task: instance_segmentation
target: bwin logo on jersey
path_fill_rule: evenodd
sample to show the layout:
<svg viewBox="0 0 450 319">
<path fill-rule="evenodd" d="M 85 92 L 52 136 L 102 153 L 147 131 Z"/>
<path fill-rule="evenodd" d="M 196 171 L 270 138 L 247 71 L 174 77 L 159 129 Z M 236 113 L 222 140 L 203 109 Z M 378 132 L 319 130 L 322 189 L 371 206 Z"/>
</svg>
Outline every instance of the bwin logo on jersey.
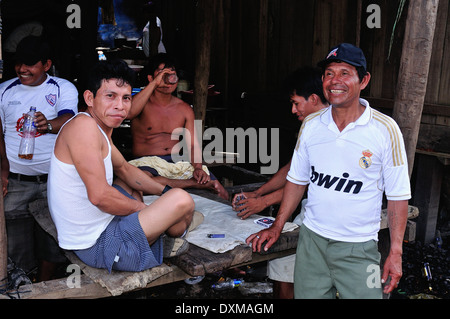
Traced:
<svg viewBox="0 0 450 319">
<path fill-rule="evenodd" d="M 311 165 L 311 170 L 312 170 L 310 179 L 312 183 L 316 184 L 327 189 L 332 189 L 334 186 L 334 190 L 339 192 L 342 191 L 345 193 L 353 192 L 353 194 L 358 194 L 363 186 L 363 182 L 360 181 L 348 180 L 349 174 L 347 173 L 342 174 L 343 178 L 335 177 L 321 173 L 315 171 L 315 167 Z"/>
</svg>

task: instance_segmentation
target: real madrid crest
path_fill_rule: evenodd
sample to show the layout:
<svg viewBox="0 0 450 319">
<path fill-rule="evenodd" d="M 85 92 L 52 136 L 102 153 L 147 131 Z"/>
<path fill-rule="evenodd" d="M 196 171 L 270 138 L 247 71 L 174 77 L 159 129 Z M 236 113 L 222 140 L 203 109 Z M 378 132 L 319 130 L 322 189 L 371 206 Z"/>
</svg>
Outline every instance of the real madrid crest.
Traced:
<svg viewBox="0 0 450 319">
<path fill-rule="evenodd" d="M 373 153 L 368 150 L 362 151 L 363 157 L 360 158 L 359 163 L 360 167 L 364 169 L 366 169 L 370 167 L 372 163 L 372 159 L 371 158 L 373 155 Z"/>
</svg>

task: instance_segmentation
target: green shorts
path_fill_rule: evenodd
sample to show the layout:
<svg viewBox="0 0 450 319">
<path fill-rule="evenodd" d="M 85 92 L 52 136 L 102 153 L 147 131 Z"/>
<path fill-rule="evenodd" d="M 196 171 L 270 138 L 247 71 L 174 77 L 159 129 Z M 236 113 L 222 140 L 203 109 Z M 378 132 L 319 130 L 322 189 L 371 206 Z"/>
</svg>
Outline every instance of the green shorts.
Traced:
<svg viewBox="0 0 450 319">
<path fill-rule="evenodd" d="M 318 235 L 302 225 L 300 230 L 297 248 L 294 278 L 294 290 L 295 298 L 304 299 L 336 298 L 336 291 L 341 299 L 382 299 L 380 263 L 380 254 L 375 240 L 360 243 L 344 242 L 331 240 Z"/>
</svg>

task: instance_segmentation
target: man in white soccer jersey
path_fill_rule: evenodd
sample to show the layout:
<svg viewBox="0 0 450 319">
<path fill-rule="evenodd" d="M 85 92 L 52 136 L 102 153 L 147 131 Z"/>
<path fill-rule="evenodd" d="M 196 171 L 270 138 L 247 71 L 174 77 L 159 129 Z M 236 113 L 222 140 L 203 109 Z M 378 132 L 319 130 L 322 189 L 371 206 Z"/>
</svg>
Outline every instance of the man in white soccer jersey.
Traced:
<svg viewBox="0 0 450 319">
<path fill-rule="evenodd" d="M 27 220 L 24 216 L 29 217 L 28 206 L 30 202 L 47 197 L 47 176 L 49 169 L 51 155 L 59 128 L 78 111 L 78 92 L 75 86 L 67 80 L 47 74 L 52 65 L 52 52 L 50 47 L 42 37 L 27 36 L 18 44 L 14 58 L 16 77 L 1 84 L 0 89 L 0 113 L 2 121 L 7 155 L 10 166 L 7 194 L 4 200 L 4 206 L 8 236 L 8 254 L 17 266 L 28 272 L 34 268 L 34 246 L 37 245 L 36 251 L 39 262 L 38 280 L 50 280 L 58 262 L 64 262 L 65 258 L 60 252 L 55 241 L 36 224 L 37 241 L 34 241 L 33 232 L 26 232 L 20 235 L 21 240 L 12 240 L 18 236 L 11 233 L 12 225 L 19 223 L 24 230 Z M 29 111 L 31 106 L 36 106 L 35 121 L 37 131 L 35 141 L 34 157 L 30 160 L 18 158 L 18 152 L 21 139 L 24 114 Z"/>
<path fill-rule="evenodd" d="M 360 98 L 360 92 L 369 84 L 370 76 L 366 69 L 366 60 L 361 49 L 349 44 L 343 43 L 334 48 L 319 65 L 323 68 L 323 85 L 324 93 L 331 106 L 306 118 L 302 126 L 289 173 L 281 206 L 276 220 L 271 228 L 249 236 L 246 243 L 251 243 L 254 251 L 260 251 L 263 243 L 266 251 L 278 239 L 284 224 L 300 201 L 308 184 L 308 201 L 303 225 L 300 230 L 294 280 L 295 298 L 334 298 L 338 291 L 340 298 L 382 298 L 381 282 L 385 282 L 384 292 L 389 293 L 396 287 L 402 274 L 402 243 L 407 220 L 408 200 L 411 196 L 406 156 L 402 134 L 394 120 L 370 107 L 368 102 Z M 380 257 L 377 246 L 383 190 L 386 194 L 391 243 L 391 247 L 380 278 Z"/>
</svg>

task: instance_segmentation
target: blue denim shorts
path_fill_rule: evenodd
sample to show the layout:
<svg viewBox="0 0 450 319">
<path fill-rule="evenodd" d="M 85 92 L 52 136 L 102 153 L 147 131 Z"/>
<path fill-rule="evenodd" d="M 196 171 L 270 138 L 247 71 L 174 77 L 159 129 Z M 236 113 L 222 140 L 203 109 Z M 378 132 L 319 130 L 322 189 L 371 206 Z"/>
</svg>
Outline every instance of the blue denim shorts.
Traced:
<svg viewBox="0 0 450 319">
<path fill-rule="evenodd" d="M 161 265 L 163 258 L 163 242 L 161 237 L 154 243 L 150 246 L 138 218 L 138 211 L 128 216 L 115 216 L 93 246 L 87 249 L 73 251 L 83 262 L 92 267 L 97 268 L 104 268 L 111 272 L 112 270 L 127 271 L 141 271 Z M 118 190 L 130 197 L 121 187 L 114 185 Z"/>
</svg>

